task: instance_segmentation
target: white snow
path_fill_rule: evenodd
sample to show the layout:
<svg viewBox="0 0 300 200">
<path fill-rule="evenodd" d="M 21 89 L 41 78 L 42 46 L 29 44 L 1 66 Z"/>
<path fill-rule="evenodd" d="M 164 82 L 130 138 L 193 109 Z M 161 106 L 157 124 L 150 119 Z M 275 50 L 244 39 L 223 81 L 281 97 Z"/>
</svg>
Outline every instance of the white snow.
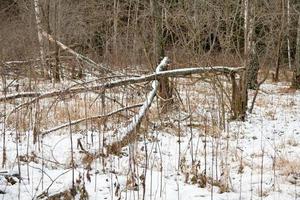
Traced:
<svg viewBox="0 0 300 200">
<path fill-rule="evenodd" d="M 141 140 L 123 149 L 122 156 L 110 156 L 104 160 L 98 159 L 92 163 L 92 169 L 88 171 L 82 161 L 83 155 L 77 147 L 77 139 L 81 138 L 85 142 L 85 133 L 73 133 L 74 159 L 76 165 L 75 172 L 75 180 L 81 174 L 90 199 L 124 199 L 131 200 L 142 199 L 143 194 L 142 177 L 145 171 L 146 161 L 145 153 L 147 149 L 146 192 L 145 199 L 158 200 L 193 200 L 204 199 L 227 200 L 250 199 L 283 200 L 300 199 L 300 187 L 299 180 L 300 172 L 294 171 L 300 169 L 300 131 L 300 91 L 284 93 L 290 85 L 286 83 L 275 84 L 271 83 L 264 84 L 258 97 L 252 114 L 248 115 L 246 122 L 232 121 L 227 124 L 226 130 L 222 131 L 212 125 L 212 119 L 218 121 L 217 104 L 217 100 L 209 85 L 198 82 L 197 87 L 205 93 L 200 93 L 195 89 L 189 91 L 190 99 L 195 105 L 192 116 L 192 141 L 190 143 L 191 132 L 189 119 L 182 121 L 179 128 L 178 119 L 182 119 L 189 114 L 187 110 L 177 109 L 166 118 L 165 116 L 162 127 L 160 120 L 154 121 L 147 133 L 148 137 L 146 141 Z M 49 187 L 49 194 L 54 194 L 70 188 L 72 184 L 71 155 L 71 145 L 68 129 L 46 135 L 43 139 L 43 148 L 39 148 L 38 144 L 32 145 L 32 132 L 22 133 L 18 146 L 20 155 L 35 154 L 33 161 L 26 163 L 21 161 L 21 183 L 9 184 L 1 173 L 7 169 L 9 174 L 18 173 L 15 132 L 7 129 L 6 136 L 7 153 L 8 159 L 5 167 L 0 169 L 0 189 L 6 193 L 0 195 L 0 199 L 10 200 L 17 199 L 27 200 L 34 199 Z M 216 180 L 226 179 L 229 184 L 230 192 L 220 193 L 220 187 L 208 184 L 203 188 L 191 181 L 197 170 L 199 174 L 205 171 L 205 138 L 207 144 L 206 175 Z M 88 131 L 88 145 L 83 142 L 88 152 L 98 152 L 99 142 L 98 132 Z M 114 129 L 110 129 L 104 134 L 112 140 L 118 140 L 114 134 L 116 129 L 121 130 L 126 123 L 111 123 Z M 208 129 L 206 137 L 203 128 L 206 116 Z M 193 147 L 194 166 L 192 166 L 191 149 L 191 143 Z M 186 104 L 186 93 L 181 88 L 183 100 Z M 2 136 L 0 138 L 1 159 L 3 146 Z M 151 109 L 154 113 L 157 108 L 154 104 Z M 88 181 L 87 174 L 90 173 L 91 181 Z M 250 102 L 252 97 L 254 92 L 250 92 Z M 179 151 L 179 133 L 180 135 L 180 154 Z M 136 185 L 132 184 L 132 179 L 136 181 Z M 210 137 L 215 134 L 219 137 Z M 228 177 L 224 179 L 226 172 Z M 262 192 L 263 198 L 259 197 Z M 291 183 L 295 179 L 295 184 Z"/>
</svg>

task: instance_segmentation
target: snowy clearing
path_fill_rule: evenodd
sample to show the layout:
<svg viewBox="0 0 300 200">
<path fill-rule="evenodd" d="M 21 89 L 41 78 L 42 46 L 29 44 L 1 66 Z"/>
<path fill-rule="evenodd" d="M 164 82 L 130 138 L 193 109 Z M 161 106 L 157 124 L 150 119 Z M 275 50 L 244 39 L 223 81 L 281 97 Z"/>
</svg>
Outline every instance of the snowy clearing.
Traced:
<svg viewBox="0 0 300 200">
<path fill-rule="evenodd" d="M 273 199 L 287 200 L 300 198 L 300 93 L 288 89 L 290 85 L 283 83 L 274 84 L 268 83 L 263 85 L 255 105 L 254 112 L 248 115 L 246 122 L 232 121 L 226 124 L 225 131 L 221 131 L 213 124 L 218 123 L 218 109 L 214 104 L 217 99 L 207 84 L 197 83 L 197 87 L 202 88 L 202 94 L 195 91 L 190 91 L 190 101 L 192 105 L 192 117 L 179 106 L 177 111 L 162 117 L 163 121 L 155 120 L 150 123 L 149 128 L 141 131 L 140 139 L 127 147 L 123 148 L 121 154 L 117 156 L 111 155 L 94 160 L 90 163 L 86 161 L 86 155 L 78 145 L 78 139 L 84 144 L 84 148 L 91 153 L 99 151 L 101 137 L 104 133 L 109 141 L 117 140 L 120 136 L 114 134 L 116 129 L 123 127 L 123 123 L 114 122 L 108 123 L 107 131 L 103 133 L 97 129 L 79 132 L 74 131 L 72 138 L 74 150 L 74 168 L 75 185 L 86 190 L 89 199 L 141 199 L 145 194 L 145 199 L 187 199 Z M 2 199 L 46 199 L 43 192 L 49 196 L 67 191 L 72 185 L 72 177 L 71 146 L 68 127 L 60 131 L 45 136 L 42 142 L 34 145 L 32 141 L 32 132 L 22 133 L 18 142 L 16 142 L 16 131 L 6 130 L 7 162 L 0 172 L 0 190 Z M 20 158 L 20 176 L 16 157 L 17 152 Z M 2 136 L 0 142 L 0 149 L 4 148 Z M 64 194 L 63 198 L 68 199 L 68 194 Z M 84 199 L 84 191 L 80 198 Z M 15 149 L 18 144 L 18 153 Z M 156 109 L 154 105 L 151 112 Z M 12 177 L 13 181 L 6 177 Z"/>
</svg>

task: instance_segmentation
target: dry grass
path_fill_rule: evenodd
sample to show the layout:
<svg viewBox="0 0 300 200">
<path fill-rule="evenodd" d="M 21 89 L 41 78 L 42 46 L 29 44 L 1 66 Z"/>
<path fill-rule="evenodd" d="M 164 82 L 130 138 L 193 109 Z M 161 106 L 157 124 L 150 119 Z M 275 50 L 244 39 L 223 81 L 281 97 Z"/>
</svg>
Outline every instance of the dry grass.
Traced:
<svg viewBox="0 0 300 200">
<path fill-rule="evenodd" d="M 294 94 L 297 90 L 295 88 L 287 87 L 283 87 L 285 88 L 280 88 L 278 91 L 279 94 Z"/>
<path fill-rule="evenodd" d="M 259 94 L 258 97 L 256 101 L 255 102 L 255 106 L 260 107 L 266 107 L 269 103 L 266 99 L 262 98 L 259 98 Z"/>
<path fill-rule="evenodd" d="M 102 110 L 101 99 L 95 95 L 88 95 L 85 102 L 84 96 L 75 96 L 71 99 L 60 100 L 47 99 L 40 102 L 38 110 L 36 116 L 37 118 L 35 120 L 35 105 L 33 105 L 31 109 L 29 108 L 25 108 L 16 112 L 12 113 L 7 119 L 6 123 L 8 127 L 14 129 L 17 123 L 19 132 L 24 132 L 31 129 L 35 121 L 38 122 L 39 130 L 46 130 L 53 127 L 69 122 L 69 115 L 71 121 L 81 119 L 83 118 L 97 115 L 101 115 Z M 113 100 L 107 99 L 105 102 L 105 111 L 103 114 L 111 112 L 121 107 Z M 110 121 L 116 122 L 118 124 L 125 119 L 128 119 L 127 115 L 123 115 L 120 112 L 119 114 L 109 118 Z M 108 119 L 104 118 L 99 119 L 95 119 L 91 121 L 88 121 L 88 127 L 95 126 L 99 124 L 104 124 Z M 73 131 L 77 131 L 85 127 L 85 123 L 83 122 L 72 127 Z M 136 104 L 135 102 L 139 102 L 139 98 L 134 98 L 132 102 L 125 99 L 128 103 L 124 106 Z M 110 94 L 112 99 L 115 99 L 120 102 L 120 96 L 115 97 L 114 94 Z M 7 113 L 14 108 L 8 106 Z M 132 115 L 132 112 L 129 111 L 128 114 Z"/>
<path fill-rule="evenodd" d="M 294 138 L 290 138 L 287 140 L 287 144 L 291 146 L 294 146 L 295 147 L 299 145 L 299 141 L 298 141 Z"/>
<path fill-rule="evenodd" d="M 287 176 L 290 174 L 299 173 L 300 169 L 300 158 L 298 157 L 297 157 L 293 160 L 288 159 L 283 156 L 282 156 L 278 158 L 276 164 L 276 169 L 281 171 L 282 175 Z"/>
</svg>

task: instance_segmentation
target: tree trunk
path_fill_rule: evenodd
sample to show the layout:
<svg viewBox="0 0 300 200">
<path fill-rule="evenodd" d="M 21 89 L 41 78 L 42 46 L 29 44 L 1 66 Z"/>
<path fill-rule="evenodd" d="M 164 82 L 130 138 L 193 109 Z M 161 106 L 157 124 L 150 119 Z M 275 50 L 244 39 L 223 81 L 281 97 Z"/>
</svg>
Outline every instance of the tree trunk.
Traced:
<svg viewBox="0 0 300 200">
<path fill-rule="evenodd" d="M 300 13 L 298 13 L 299 15 L 298 21 L 297 34 L 297 38 L 296 55 L 294 67 L 293 72 L 292 88 L 293 87 L 297 89 L 300 89 Z"/>
<path fill-rule="evenodd" d="M 248 1 L 249 0 L 244 0 L 247 1 L 247 9 L 245 11 L 245 23 L 247 23 L 245 31 L 246 31 L 245 46 L 246 50 L 245 54 L 246 58 L 245 57 L 246 62 L 247 80 L 247 88 L 250 89 L 255 89 L 257 86 L 257 79 L 259 68 L 259 62 L 257 52 L 257 48 L 255 33 L 255 11 L 256 1 L 253 1 L 250 5 Z"/>
<path fill-rule="evenodd" d="M 244 0 L 244 52 L 244 66 L 245 70 L 241 73 L 241 77 L 238 86 L 235 82 L 234 78 L 236 77 L 232 76 L 233 91 L 232 90 L 233 95 L 232 99 L 236 101 L 234 103 L 233 101 L 235 112 L 235 118 L 233 119 L 239 119 L 243 121 L 245 120 L 246 113 L 247 109 L 248 97 L 248 78 L 249 72 L 248 74 L 249 68 L 249 48 L 250 44 L 249 35 L 249 2 L 248 0 Z M 237 94 L 236 91 L 241 91 Z"/>
<path fill-rule="evenodd" d="M 138 0 L 137 0 L 135 4 L 134 19 L 134 23 L 133 27 L 135 31 L 134 30 L 133 37 L 133 56 L 131 56 L 132 58 L 133 63 L 138 63 L 140 62 L 140 58 L 138 48 L 139 50 L 137 43 L 138 45 L 138 35 L 139 29 L 138 25 L 139 15 L 140 10 L 139 12 L 140 1 Z"/>
<path fill-rule="evenodd" d="M 47 66 L 45 56 L 44 45 L 42 33 L 41 19 L 39 3 L 39 0 L 34 0 L 35 15 L 36 19 L 37 29 L 38 33 L 38 37 L 40 48 L 40 56 L 42 68 L 42 74 L 43 76 L 47 76 Z"/>
<path fill-rule="evenodd" d="M 162 8 L 159 4 L 157 0 L 152 0 L 152 13 L 154 21 L 154 31 L 153 29 L 154 37 L 153 41 L 154 47 L 154 57 L 155 63 L 160 62 L 164 55 L 163 37 L 162 20 Z"/>
<path fill-rule="evenodd" d="M 278 38 L 277 50 L 276 55 L 276 67 L 275 76 L 274 78 L 277 83 L 279 80 L 279 74 L 280 64 L 281 56 L 282 38 L 284 29 L 285 19 L 285 11 L 284 6 L 285 8 L 284 0 L 282 0 L 281 3 L 282 4 L 281 7 L 282 11 L 281 22 L 281 26 Z"/>
<path fill-rule="evenodd" d="M 114 51 L 113 53 L 115 58 L 117 58 L 118 52 L 117 42 L 118 26 L 118 21 L 119 5 L 119 0 L 114 0 L 114 8 L 113 25 L 113 51 Z"/>
<path fill-rule="evenodd" d="M 152 3 L 152 13 L 154 21 L 154 58 L 155 62 L 159 62 L 164 55 L 164 50 L 163 25 L 163 21 L 162 8 L 157 0 L 153 0 Z M 161 104 L 162 112 L 166 112 L 168 109 L 169 105 L 171 105 L 172 101 L 172 90 L 170 82 L 168 77 L 164 77 L 159 79 L 159 88 L 158 95 L 161 99 L 160 104 Z M 168 66 L 166 65 L 163 70 L 168 70 Z"/>
<path fill-rule="evenodd" d="M 55 82 L 60 82 L 60 66 L 59 51 L 59 47 L 56 42 L 55 43 L 54 42 L 55 52 L 55 63 L 53 73 L 53 77 Z M 55 41 L 57 40 L 55 39 L 59 38 L 58 29 L 58 25 L 60 6 L 60 0 L 59 2 L 55 1 L 54 12 L 54 37 Z"/>
</svg>

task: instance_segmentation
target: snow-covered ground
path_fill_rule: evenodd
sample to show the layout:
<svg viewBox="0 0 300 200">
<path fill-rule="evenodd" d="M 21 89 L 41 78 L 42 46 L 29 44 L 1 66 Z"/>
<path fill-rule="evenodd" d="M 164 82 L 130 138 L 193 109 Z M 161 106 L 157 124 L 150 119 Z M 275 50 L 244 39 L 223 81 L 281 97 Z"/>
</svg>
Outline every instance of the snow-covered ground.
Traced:
<svg viewBox="0 0 300 200">
<path fill-rule="evenodd" d="M 97 159 L 87 167 L 85 155 L 78 146 L 78 139 L 81 138 L 84 148 L 90 152 L 97 152 L 99 148 L 99 139 L 104 134 L 108 141 L 116 140 L 115 131 L 126 124 L 115 121 L 110 124 L 107 132 L 91 131 L 79 133 L 73 132 L 74 162 L 75 170 L 71 169 L 72 164 L 70 135 L 68 128 L 46 135 L 43 139 L 43 144 L 32 144 L 32 132 L 21 133 L 20 141 L 16 142 L 16 132 L 11 129 L 6 132 L 7 158 L 6 165 L 0 171 L 0 189 L 4 194 L 0 194 L 0 200 L 20 199 L 24 200 L 42 198 L 42 193 L 46 192 L 50 195 L 65 191 L 72 186 L 72 177 L 74 177 L 76 186 L 85 188 L 90 199 L 125 199 L 130 200 L 143 199 L 160 200 L 170 200 L 179 199 L 184 200 L 213 199 L 218 200 L 253 199 L 285 200 L 300 199 L 300 91 L 288 90 L 289 85 L 285 83 L 267 83 L 262 86 L 252 114 L 248 115 L 246 122 L 234 121 L 227 121 L 225 131 L 218 128 L 219 118 L 217 99 L 206 85 L 199 85 L 200 91 L 194 90 L 189 91 L 192 114 L 189 118 L 189 109 L 177 109 L 158 120 L 155 116 L 155 105 L 153 105 L 150 125 L 148 129 L 141 129 L 141 139 L 123 149 L 121 155 Z M 18 144 L 18 153 L 22 158 L 19 166 L 16 157 L 16 148 Z M 16 183 L 7 180 L 4 175 L 12 175 Z M 181 89 L 182 93 L 183 103 L 187 103 L 185 91 Z M 3 146 L 3 136 L 0 140 L 1 158 Z M 250 104 L 252 97 L 254 92 L 250 92 Z M 75 197 L 80 200 L 79 194 Z M 16 176 L 22 176 L 19 180 Z"/>
</svg>

